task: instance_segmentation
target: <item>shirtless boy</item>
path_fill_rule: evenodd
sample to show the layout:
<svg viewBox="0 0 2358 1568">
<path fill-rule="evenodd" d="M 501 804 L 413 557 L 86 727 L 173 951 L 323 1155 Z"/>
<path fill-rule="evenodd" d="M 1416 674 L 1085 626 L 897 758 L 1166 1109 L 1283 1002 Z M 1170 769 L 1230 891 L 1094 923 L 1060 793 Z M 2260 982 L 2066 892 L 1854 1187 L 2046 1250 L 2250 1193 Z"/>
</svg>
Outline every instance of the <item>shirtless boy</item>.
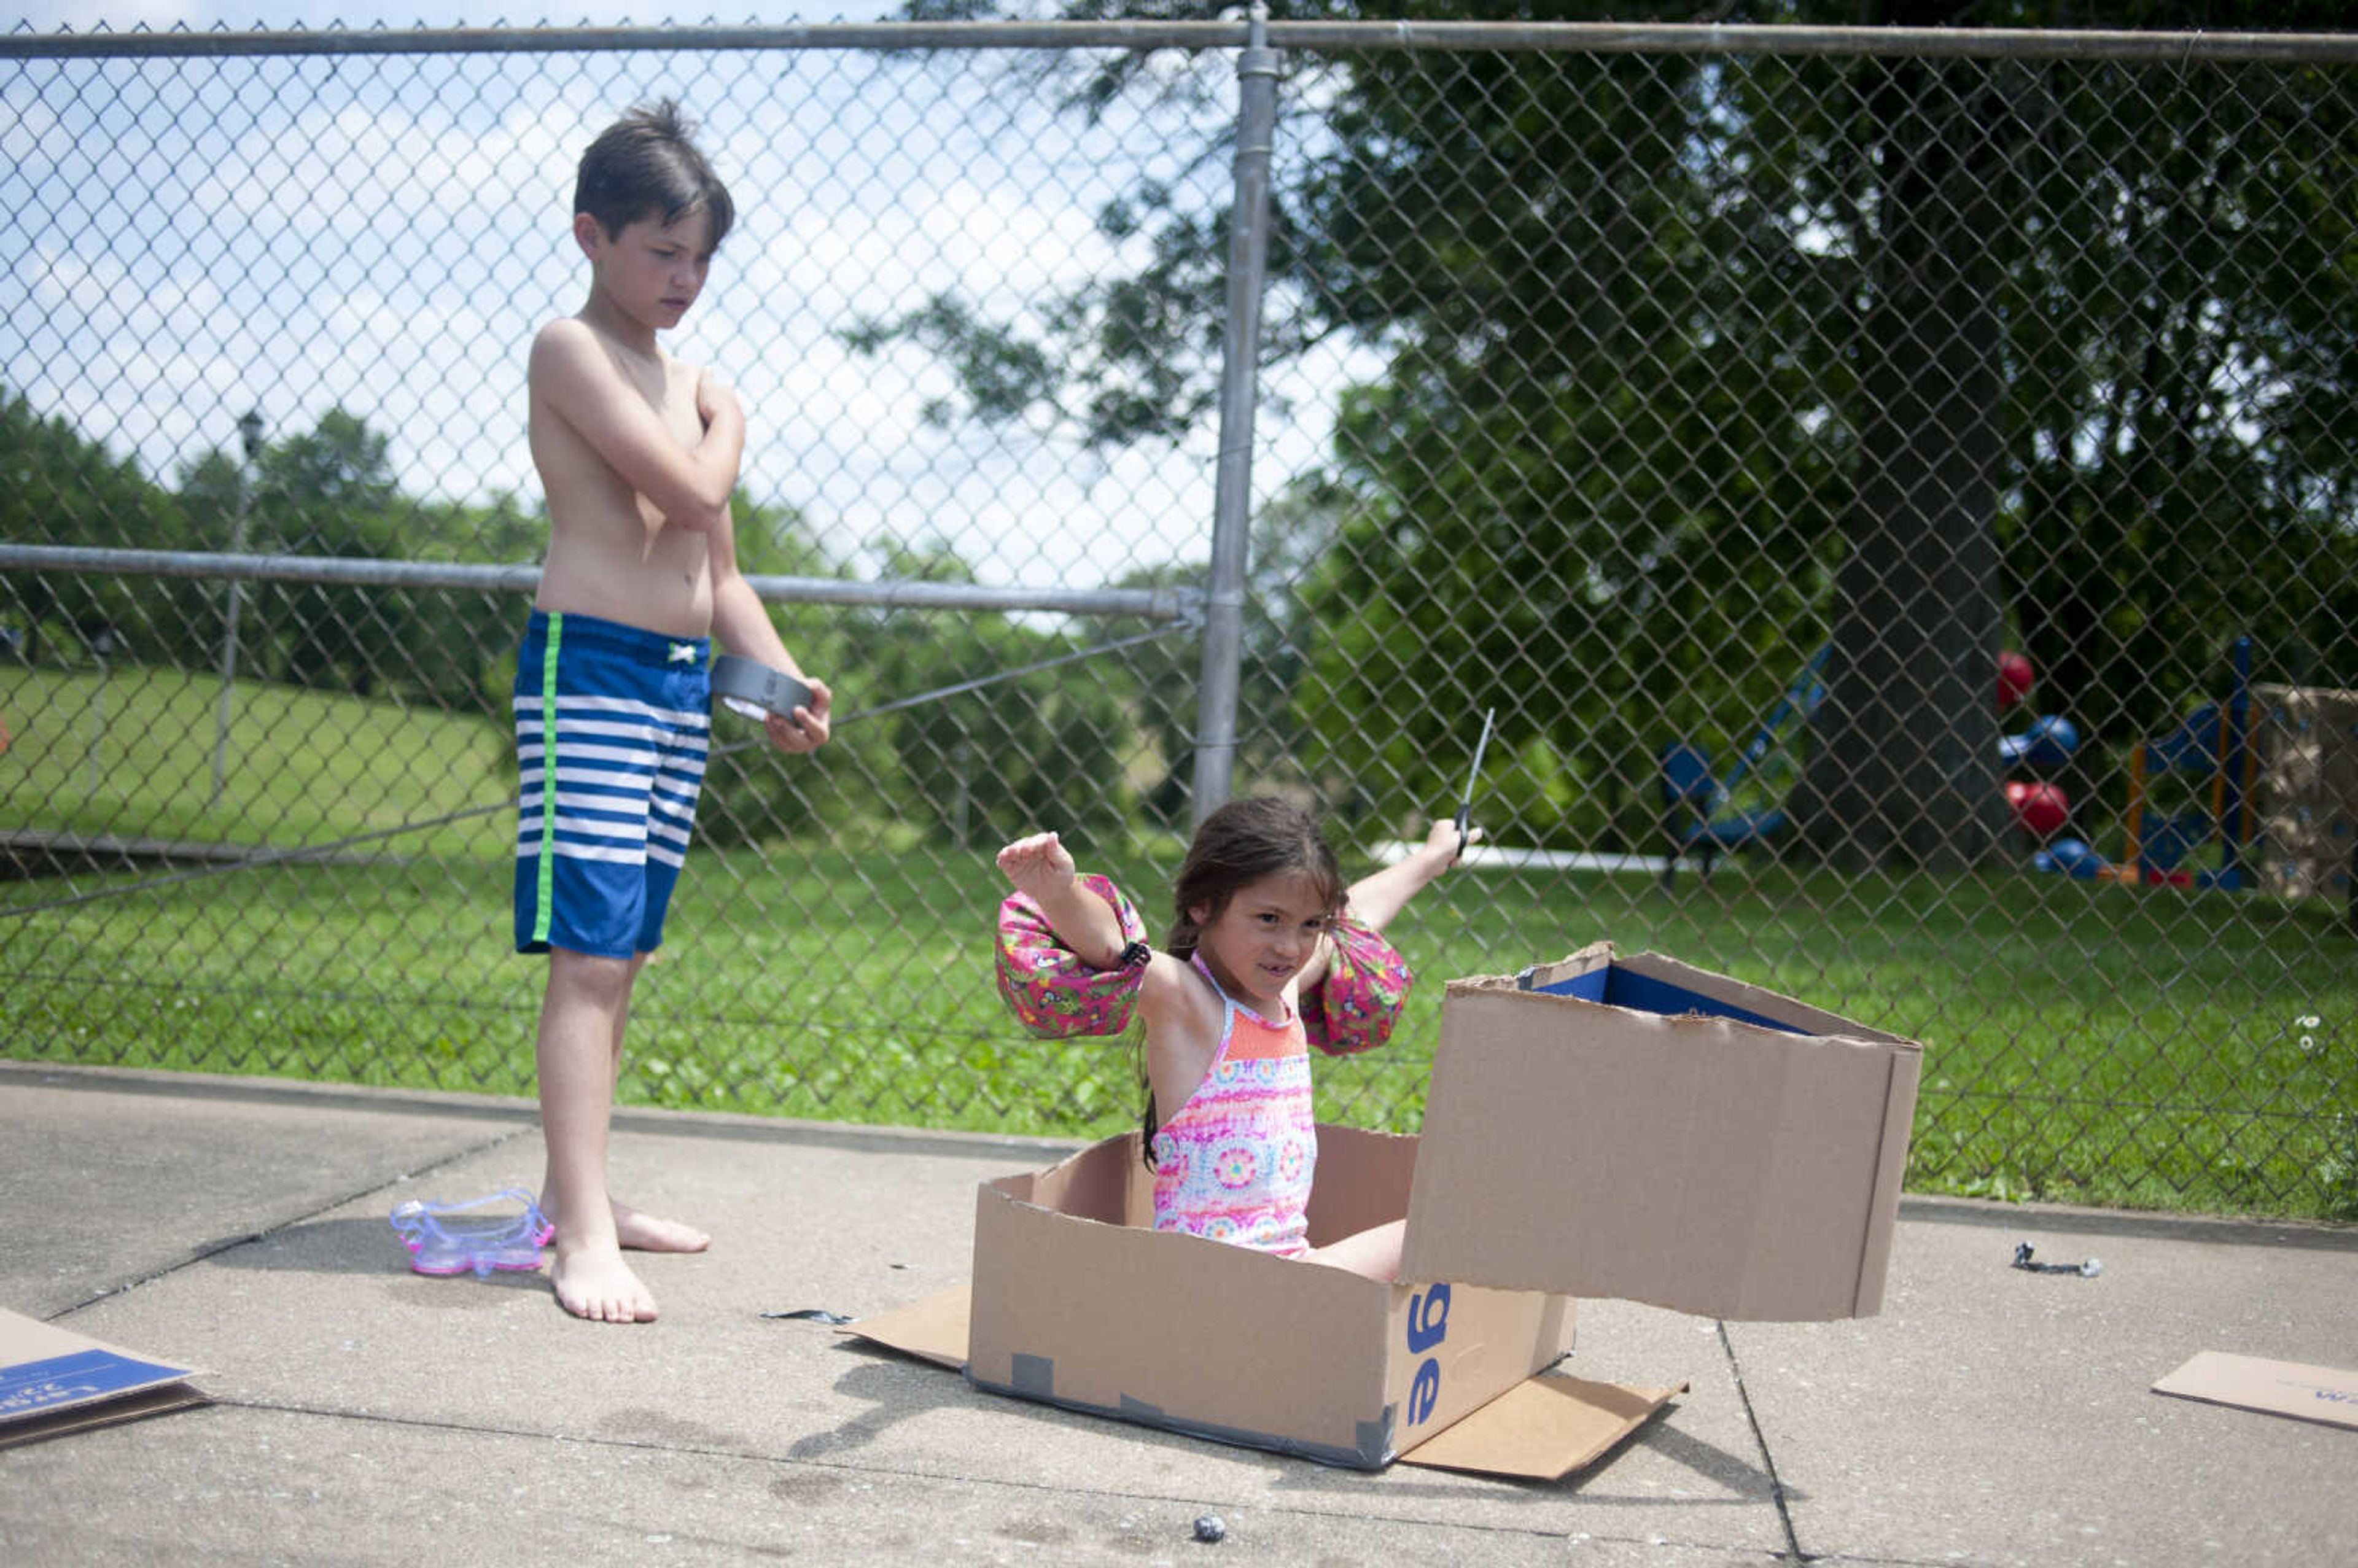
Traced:
<svg viewBox="0 0 2358 1568">
<path fill-rule="evenodd" d="M 521 784 L 515 904 L 516 950 L 549 955 L 535 1044 L 546 1155 L 542 1207 L 556 1227 L 552 1284 L 568 1313 L 608 1324 L 653 1321 L 657 1303 L 620 1250 L 701 1251 L 708 1235 L 614 1201 L 607 1185 L 608 1128 L 633 982 L 662 936 L 663 917 L 686 850 L 708 748 L 711 643 L 801 678 L 813 692 L 809 705 L 765 719 L 766 738 L 782 752 L 808 752 L 827 741 L 831 693 L 798 667 L 736 564 L 730 507 L 746 430 L 738 399 L 723 383 L 665 352 L 656 333 L 676 326 L 702 289 L 713 254 L 734 219 L 730 198 L 692 141 L 676 103 L 631 112 L 598 137 L 579 163 L 572 232 L 591 270 L 588 304 L 537 333 L 529 358 L 529 440 L 551 520 L 550 546 L 519 661 L 514 699 Z"/>
</svg>

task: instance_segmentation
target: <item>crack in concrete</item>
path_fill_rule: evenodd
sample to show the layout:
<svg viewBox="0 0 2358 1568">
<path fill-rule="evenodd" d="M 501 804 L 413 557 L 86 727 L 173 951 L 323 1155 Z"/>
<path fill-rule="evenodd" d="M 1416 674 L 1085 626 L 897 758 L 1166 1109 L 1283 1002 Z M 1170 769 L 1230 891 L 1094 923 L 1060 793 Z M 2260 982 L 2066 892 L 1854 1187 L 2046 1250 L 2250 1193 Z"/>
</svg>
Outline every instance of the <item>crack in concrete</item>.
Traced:
<svg viewBox="0 0 2358 1568">
<path fill-rule="evenodd" d="M 481 1144 L 460 1149 L 427 1165 L 395 1174 L 327 1201 L 318 1206 L 255 1230 L 217 1238 L 168 1266 L 103 1289 L 49 1315 L 46 1320 L 53 1323 L 136 1289 L 170 1277 L 193 1265 L 238 1249 L 267 1240 L 274 1234 L 321 1217 L 338 1208 L 385 1191 L 401 1182 L 427 1174 L 493 1150 L 537 1128 L 535 1124 L 512 1130 Z"/>
<path fill-rule="evenodd" d="M 1790 1562 L 1806 1563 L 1812 1559 L 1800 1545 L 1786 1491 L 1745 1381 L 1742 1368 L 1723 1319 L 1715 1323 L 1716 1332 L 1749 1429 L 1758 1452 L 1760 1465 L 1768 1478 L 1772 1501 L 1788 1546 Z"/>
</svg>

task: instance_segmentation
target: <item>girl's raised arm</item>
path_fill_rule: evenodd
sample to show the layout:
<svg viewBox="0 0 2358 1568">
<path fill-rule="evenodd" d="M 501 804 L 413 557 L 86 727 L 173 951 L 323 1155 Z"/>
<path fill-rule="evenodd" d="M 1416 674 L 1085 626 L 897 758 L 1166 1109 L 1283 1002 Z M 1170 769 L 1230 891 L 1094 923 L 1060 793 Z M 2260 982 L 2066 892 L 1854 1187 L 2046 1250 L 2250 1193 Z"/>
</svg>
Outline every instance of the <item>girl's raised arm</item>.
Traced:
<svg viewBox="0 0 2358 1568">
<path fill-rule="evenodd" d="M 1459 831 L 1453 820 L 1433 822 L 1425 842 L 1402 860 L 1353 883 L 1347 893 L 1345 914 L 1368 929 L 1380 932 L 1417 892 L 1458 860 Z M 1325 976 L 1332 951 L 1330 943 L 1322 942 L 1318 953 L 1310 960 L 1295 982 L 1300 990 L 1307 991 Z M 1466 833 L 1467 842 L 1479 841 L 1483 831 L 1476 827 Z"/>
<path fill-rule="evenodd" d="M 1118 888 L 1101 877 L 1080 878 L 1057 833 L 1047 832 L 1015 840 L 998 853 L 997 863 L 1019 896 L 1001 904 L 998 973 L 1001 993 L 1032 1033 L 1049 1038 L 1120 1033 L 1135 1011 L 1148 1025 L 1150 1053 L 1173 1045 L 1175 1025 L 1193 1025 L 1197 1034 L 1218 1016 L 1209 989 L 1195 982 L 1185 963 L 1148 945 L 1142 922 Z M 1035 907 L 1028 917 L 1018 905 L 1024 899 Z M 1044 946 L 1037 921 L 1048 925 Z"/>
<path fill-rule="evenodd" d="M 1014 840 L 1000 851 L 995 861 L 1016 891 L 1033 898 L 1059 938 L 1087 967 L 1099 969 L 1117 968 L 1127 945 L 1115 909 L 1102 897 L 1076 880 L 1076 864 L 1055 830 Z"/>
</svg>

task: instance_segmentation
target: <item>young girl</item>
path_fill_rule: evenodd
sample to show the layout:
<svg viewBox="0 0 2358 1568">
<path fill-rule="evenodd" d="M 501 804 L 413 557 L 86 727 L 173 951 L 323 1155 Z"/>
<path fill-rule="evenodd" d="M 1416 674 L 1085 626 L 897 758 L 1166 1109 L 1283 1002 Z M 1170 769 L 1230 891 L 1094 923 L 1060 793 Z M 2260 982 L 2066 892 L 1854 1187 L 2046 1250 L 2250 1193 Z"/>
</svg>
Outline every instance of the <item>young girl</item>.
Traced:
<svg viewBox="0 0 2358 1568">
<path fill-rule="evenodd" d="M 1042 1036 L 1120 1033 L 1134 1014 L 1143 1022 L 1149 1096 L 1141 1151 L 1154 1173 L 1154 1226 L 1294 1257 L 1307 1253 L 1305 1217 L 1316 1152 L 1306 1044 L 1337 1054 L 1368 1048 L 1388 1039 L 1412 978 L 1380 930 L 1413 894 L 1458 859 L 1459 829 L 1442 821 L 1408 858 L 1345 889 L 1335 856 L 1307 812 L 1276 797 L 1231 800 L 1199 827 L 1177 877 L 1167 952 L 1149 949 L 1136 909 L 1106 878 L 1082 875 L 1053 831 L 1016 840 L 996 858 L 1016 892 L 1001 904 L 998 971 L 1001 992 L 1024 1025 Z M 1384 1249 L 1397 1254 L 1397 1227 L 1388 1239 L 1355 1238 L 1321 1257 L 1389 1278 Z"/>
</svg>

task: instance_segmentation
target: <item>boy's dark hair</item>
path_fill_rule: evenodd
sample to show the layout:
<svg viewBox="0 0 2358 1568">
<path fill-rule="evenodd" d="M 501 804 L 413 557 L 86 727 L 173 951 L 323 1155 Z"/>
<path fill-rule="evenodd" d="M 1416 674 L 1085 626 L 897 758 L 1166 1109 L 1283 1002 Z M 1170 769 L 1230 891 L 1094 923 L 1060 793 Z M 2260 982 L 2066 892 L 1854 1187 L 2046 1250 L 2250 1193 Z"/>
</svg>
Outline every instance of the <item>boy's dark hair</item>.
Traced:
<svg viewBox="0 0 2358 1568">
<path fill-rule="evenodd" d="M 1300 871 L 1314 879 L 1322 904 L 1330 914 L 1341 908 L 1347 891 L 1336 857 L 1325 840 L 1314 815 L 1275 795 L 1236 798 L 1215 809 L 1197 828 L 1174 884 L 1174 920 L 1164 946 L 1177 957 L 1193 957 L 1201 931 L 1188 911 L 1206 904 L 1207 918 L 1216 919 L 1240 889 L 1265 877 Z M 1149 1170 L 1155 1166 L 1152 1148 L 1160 1119 L 1141 1052 L 1138 1066 L 1144 1092 L 1141 1154 Z"/>
<path fill-rule="evenodd" d="M 675 100 L 634 107 L 600 135 L 580 158 L 574 197 L 574 211 L 591 215 L 611 238 L 633 222 L 653 217 L 667 227 L 700 208 L 710 217 L 710 244 L 716 249 L 733 223 L 733 202 L 727 190 L 690 136 L 694 128 Z"/>
</svg>

